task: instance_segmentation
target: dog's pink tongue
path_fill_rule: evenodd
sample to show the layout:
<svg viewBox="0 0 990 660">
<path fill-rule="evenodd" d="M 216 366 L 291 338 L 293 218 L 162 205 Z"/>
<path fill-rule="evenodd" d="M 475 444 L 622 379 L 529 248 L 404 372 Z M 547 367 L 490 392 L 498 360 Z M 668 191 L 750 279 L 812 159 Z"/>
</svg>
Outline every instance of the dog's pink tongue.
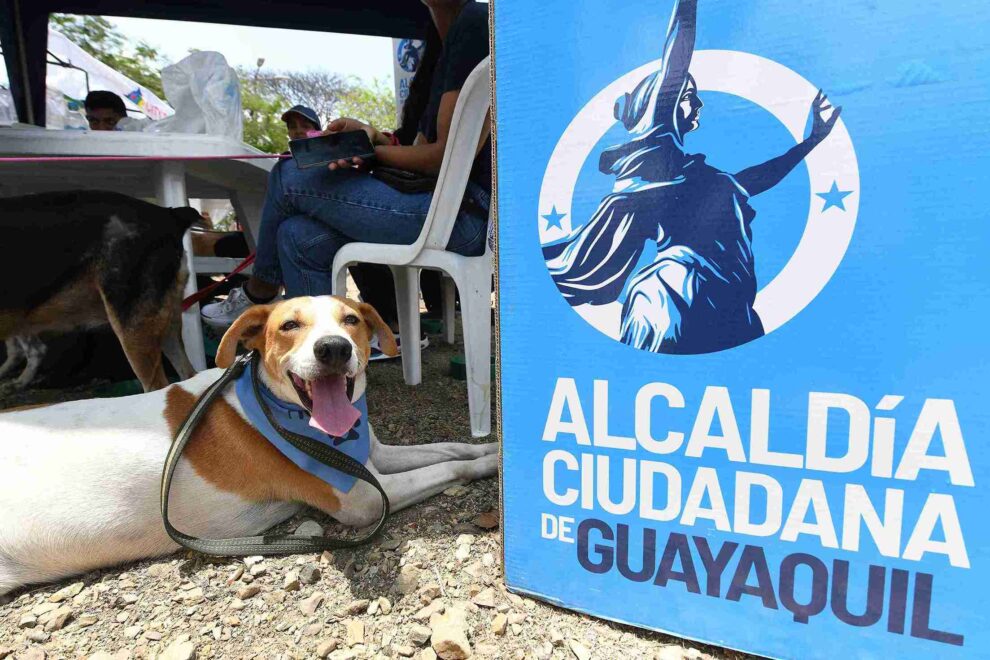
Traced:
<svg viewBox="0 0 990 660">
<path fill-rule="evenodd" d="M 313 406 L 310 425 L 334 437 L 344 437 L 359 418 L 361 414 L 357 408 L 353 406 L 348 398 L 346 390 L 346 380 L 344 376 L 332 376 L 313 381 L 312 386 L 312 396 Z"/>
</svg>

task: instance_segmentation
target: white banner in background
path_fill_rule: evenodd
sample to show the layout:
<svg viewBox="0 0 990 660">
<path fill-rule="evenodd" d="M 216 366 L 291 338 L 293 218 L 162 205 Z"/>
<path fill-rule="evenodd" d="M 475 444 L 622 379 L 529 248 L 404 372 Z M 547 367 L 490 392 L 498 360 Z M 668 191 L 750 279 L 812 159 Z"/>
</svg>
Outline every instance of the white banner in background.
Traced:
<svg viewBox="0 0 990 660">
<path fill-rule="evenodd" d="M 78 101 L 84 100 L 88 91 L 99 90 L 108 90 L 121 96 L 132 117 L 134 111 L 140 112 L 149 119 L 158 120 L 173 114 L 173 109 L 150 90 L 96 59 L 59 32 L 49 29 L 48 47 L 50 61 L 54 59 L 72 65 L 72 68 L 50 64 L 47 68 L 47 86 L 60 92 L 65 96 Z"/>
</svg>

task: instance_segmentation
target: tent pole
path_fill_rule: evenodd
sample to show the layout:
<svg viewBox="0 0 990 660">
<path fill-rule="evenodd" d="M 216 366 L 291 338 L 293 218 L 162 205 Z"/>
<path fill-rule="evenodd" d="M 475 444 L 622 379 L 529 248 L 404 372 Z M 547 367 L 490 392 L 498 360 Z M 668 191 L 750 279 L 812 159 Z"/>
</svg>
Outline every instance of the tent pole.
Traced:
<svg viewBox="0 0 990 660">
<path fill-rule="evenodd" d="M 27 60 L 26 41 L 25 39 L 20 0 L 12 0 L 14 23 L 14 34 L 17 42 L 18 60 L 18 64 L 23 83 L 24 97 L 24 105 L 26 113 L 26 123 L 35 124 L 35 116 Z"/>
</svg>

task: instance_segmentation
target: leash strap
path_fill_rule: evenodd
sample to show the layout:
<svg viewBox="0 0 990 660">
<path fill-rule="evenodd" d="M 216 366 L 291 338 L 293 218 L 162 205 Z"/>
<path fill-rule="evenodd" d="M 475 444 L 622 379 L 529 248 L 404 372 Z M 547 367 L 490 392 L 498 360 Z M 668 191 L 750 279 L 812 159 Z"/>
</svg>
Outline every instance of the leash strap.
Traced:
<svg viewBox="0 0 990 660">
<path fill-rule="evenodd" d="M 356 547 L 368 541 L 381 530 L 389 513 L 390 505 L 387 495 L 375 476 L 362 464 L 337 449 L 288 430 L 277 423 L 259 391 L 258 353 L 254 351 L 237 358 L 221 377 L 203 392 L 186 419 L 177 431 L 166 459 L 161 482 L 161 513 L 164 526 L 171 539 L 183 547 L 205 554 L 220 556 L 280 555 L 303 553 L 317 553 L 325 550 Z M 302 537 L 290 535 L 265 535 L 224 539 L 201 539 L 181 532 L 172 525 L 168 516 L 169 495 L 174 472 L 184 449 L 201 419 L 212 403 L 228 385 L 242 375 L 245 368 L 254 361 L 252 384 L 261 408 L 274 429 L 296 448 L 324 464 L 367 482 L 380 493 L 383 506 L 380 518 L 370 531 L 356 539 L 329 539 L 321 537 Z"/>
</svg>

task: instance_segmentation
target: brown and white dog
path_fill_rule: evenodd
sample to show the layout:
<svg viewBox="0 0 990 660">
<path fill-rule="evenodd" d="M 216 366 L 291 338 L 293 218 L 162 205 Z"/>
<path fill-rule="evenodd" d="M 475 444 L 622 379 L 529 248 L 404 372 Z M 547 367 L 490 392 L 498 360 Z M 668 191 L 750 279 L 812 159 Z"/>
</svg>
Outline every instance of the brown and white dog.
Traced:
<svg viewBox="0 0 990 660">
<path fill-rule="evenodd" d="M 198 397 L 222 372 L 210 370 L 166 389 L 126 398 L 85 400 L 0 415 L 0 595 L 25 584 L 52 581 L 100 567 L 171 553 L 178 548 L 165 533 L 159 510 L 159 481 L 172 437 Z M 200 537 L 215 538 L 255 535 L 290 517 L 307 503 L 350 526 L 366 526 L 376 521 L 381 511 L 380 494 L 362 480 L 343 494 L 290 462 L 247 421 L 232 385 L 217 398 L 196 430 L 175 473 L 170 499 L 170 517 L 176 528 Z M 216 363 L 224 368 L 233 362 L 238 344 L 261 352 L 260 379 L 278 399 L 312 409 L 327 403 L 309 399 L 353 384 L 352 403 L 364 394 L 371 339 L 376 333 L 386 354 L 397 352 L 393 335 L 372 306 L 336 297 L 305 297 L 248 309 L 222 338 Z M 393 446 L 380 443 L 371 430 L 368 469 L 379 479 L 395 512 L 437 494 L 452 485 L 495 475 L 497 468 L 497 444 L 440 443 L 412 446 Z"/>
<path fill-rule="evenodd" d="M 37 335 L 44 332 L 60 333 L 110 324 L 134 372 L 147 392 L 168 385 L 162 362 L 163 350 L 180 377 L 189 378 L 194 372 L 186 357 L 181 338 L 180 303 L 188 272 L 182 267 L 182 236 L 199 215 L 193 208 L 165 208 L 117 193 L 97 191 L 68 191 L 45 193 L 0 199 L 0 230 L 3 235 L 0 268 L 0 340 L 5 340 L 7 357 L 0 367 L 0 380 L 14 378 L 7 388 L 22 389 L 34 381 L 45 353 L 45 344 Z"/>
</svg>

